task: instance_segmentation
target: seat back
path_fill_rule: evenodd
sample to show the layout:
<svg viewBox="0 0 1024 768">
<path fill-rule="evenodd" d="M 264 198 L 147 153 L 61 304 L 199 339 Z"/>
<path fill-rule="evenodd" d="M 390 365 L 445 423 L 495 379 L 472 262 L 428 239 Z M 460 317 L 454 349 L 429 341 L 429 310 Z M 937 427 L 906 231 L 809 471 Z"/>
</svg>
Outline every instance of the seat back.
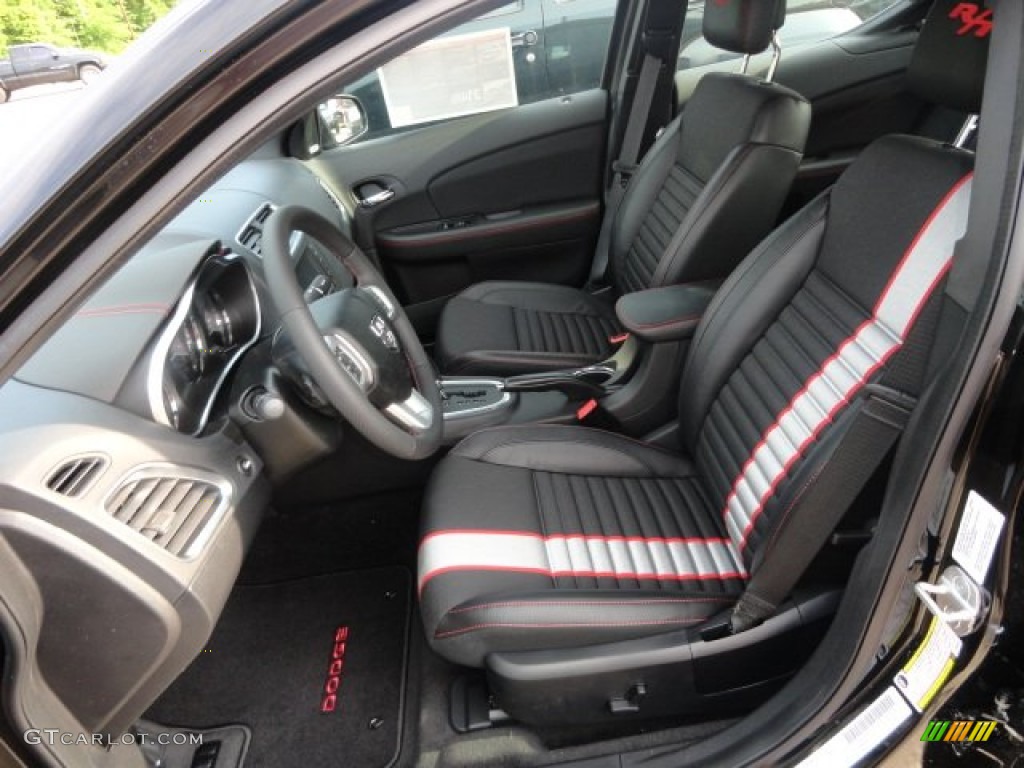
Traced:
<svg viewBox="0 0 1024 768">
<path fill-rule="evenodd" d="M 966 228 L 974 154 L 937 142 L 902 135 L 881 139 L 866 149 L 830 191 L 823 194 L 760 245 L 723 284 L 698 328 L 681 381 L 679 407 L 681 436 L 696 459 L 710 495 L 747 569 L 753 572 L 770 548 L 773 536 L 830 457 L 850 422 L 851 404 L 875 383 L 916 398 L 934 373 L 961 328 L 940 312 L 943 286 L 956 243 Z M 957 29 L 954 4 L 940 0 L 931 11 L 911 67 L 911 81 L 927 84 L 930 96 L 943 93 L 935 84 L 967 63 L 984 70 L 984 55 L 949 55 L 965 44 Z M 981 78 L 967 78 L 959 71 L 949 97 L 958 104 L 980 105 Z M 976 37 L 968 45 L 984 47 L 988 40 Z M 967 81 L 976 83 L 977 94 L 968 93 Z"/>
<path fill-rule="evenodd" d="M 781 86 L 741 74 L 711 73 L 703 77 L 681 115 L 671 122 L 649 151 L 633 177 L 616 215 L 609 243 L 609 279 L 620 294 L 674 283 L 724 277 L 773 227 L 800 162 L 810 122 L 811 107 L 801 95 Z M 785 17 L 785 2 L 742 0 L 724 5 L 708 0 L 704 21 L 705 36 L 714 45 L 745 54 L 762 51 Z"/>
</svg>

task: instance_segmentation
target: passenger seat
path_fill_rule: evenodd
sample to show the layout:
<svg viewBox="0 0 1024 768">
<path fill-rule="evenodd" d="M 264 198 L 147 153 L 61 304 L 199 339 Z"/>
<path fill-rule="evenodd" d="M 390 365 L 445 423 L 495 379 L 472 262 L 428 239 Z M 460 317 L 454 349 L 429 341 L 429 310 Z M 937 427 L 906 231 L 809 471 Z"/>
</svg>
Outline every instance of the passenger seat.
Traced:
<svg viewBox="0 0 1024 768">
<path fill-rule="evenodd" d="M 581 366 L 600 361 L 611 353 L 611 339 L 619 330 L 612 306 L 621 294 L 678 283 L 722 279 L 772 230 L 800 163 L 812 111 L 806 99 L 788 88 L 744 74 L 710 73 L 703 77 L 683 112 L 665 128 L 636 171 L 612 223 L 607 278 L 612 290 L 601 298 L 580 289 L 552 284 L 498 281 L 475 284 L 450 300 L 442 312 L 437 337 L 437 361 L 443 373 L 503 376 Z M 706 0 L 703 29 L 706 40 L 717 47 L 743 54 L 763 52 L 785 20 L 785 0 Z"/>
</svg>

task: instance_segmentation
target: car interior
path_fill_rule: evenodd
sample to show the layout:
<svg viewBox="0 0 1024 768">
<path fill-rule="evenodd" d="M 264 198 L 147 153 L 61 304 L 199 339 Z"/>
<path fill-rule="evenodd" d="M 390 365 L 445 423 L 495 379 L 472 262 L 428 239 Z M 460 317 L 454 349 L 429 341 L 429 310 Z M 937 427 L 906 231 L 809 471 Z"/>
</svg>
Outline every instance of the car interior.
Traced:
<svg viewBox="0 0 1024 768">
<path fill-rule="evenodd" d="M 959 277 L 952 251 L 967 227 L 991 23 L 949 1 L 875 3 L 853 30 L 786 49 L 781 32 L 800 3 L 758 0 L 623 3 L 614 16 L 601 86 L 507 108 L 424 122 L 374 138 L 332 145 L 318 109 L 245 158 L 162 227 L 0 389 L 0 602 L 6 718 L 90 733 L 203 733 L 203 746 L 108 747 L 108 764 L 187 766 L 625 766 L 607 756 L 695 744 L 753 713 L 803 667 L 831 626 L 857 564 L 871 550 L 894 451 L 946 369 L 967 317 L 946 291 Z M 697 12 L 704 44 L 729 54 L 706 70 L 676 69 L 687 16 Z"/>
</svg>

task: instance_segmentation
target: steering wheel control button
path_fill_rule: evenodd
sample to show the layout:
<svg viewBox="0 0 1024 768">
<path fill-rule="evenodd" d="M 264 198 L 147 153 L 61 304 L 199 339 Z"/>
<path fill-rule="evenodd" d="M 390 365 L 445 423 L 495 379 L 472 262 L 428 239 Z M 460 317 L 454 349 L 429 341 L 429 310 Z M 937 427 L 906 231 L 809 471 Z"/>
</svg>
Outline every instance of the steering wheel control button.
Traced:
<svg viewBox="0 0 1024 768">
<path fill-rule="evenodd" d="M 390 352 L 399 352 L 399 347 L 396 335 L 385 320 L 379 315 L 374 315 L 370 322 L 370 330 Z"/>
</svg>

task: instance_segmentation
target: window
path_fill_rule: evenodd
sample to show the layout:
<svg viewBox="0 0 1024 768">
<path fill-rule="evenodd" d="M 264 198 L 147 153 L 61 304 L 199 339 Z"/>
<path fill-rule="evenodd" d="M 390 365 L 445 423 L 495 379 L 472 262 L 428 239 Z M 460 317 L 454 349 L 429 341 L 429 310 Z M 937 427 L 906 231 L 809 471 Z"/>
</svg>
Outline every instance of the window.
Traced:
<svg viewBox="0 0 1024 768">
<path fill-rule="evenodd" d="M 36 45 L 30 48 L 30 59 L 41 62 L 45 60 L 50 59 L 54 56 L 55 52 L 53 49 L 43 46 Z"/>
<path fill-rule="evenodd" d="M 839 2 L 832 0 L 788 0 L 785 25 L 779 30 L 778 36 L 784 50 L 792 50 L 802 45 L 813 44 L 850 31 L 861 25 L 865 20 L 894 5 L 901 0 L 846 0 Z M 704 2 L 690 1 L 681 41 L 677 71 L 700 68 L 714 68 L 717 64 L 736 61 L 741 55 L 715 48 L 705 41 L 701 32 Z M 766 62 L 769 54 L 762 54 Z"/>
<path fill-rule="evenodd" d="M 368 131 L 361 137 L 362 141 L 435 122 L 511 107 L 600 87 L 617 0 L 518 0 L 491 11 L 400 56 L 365 77 L 344 88 L 343 92 L 358 99 L 365 111 Z"/>
</svg>

